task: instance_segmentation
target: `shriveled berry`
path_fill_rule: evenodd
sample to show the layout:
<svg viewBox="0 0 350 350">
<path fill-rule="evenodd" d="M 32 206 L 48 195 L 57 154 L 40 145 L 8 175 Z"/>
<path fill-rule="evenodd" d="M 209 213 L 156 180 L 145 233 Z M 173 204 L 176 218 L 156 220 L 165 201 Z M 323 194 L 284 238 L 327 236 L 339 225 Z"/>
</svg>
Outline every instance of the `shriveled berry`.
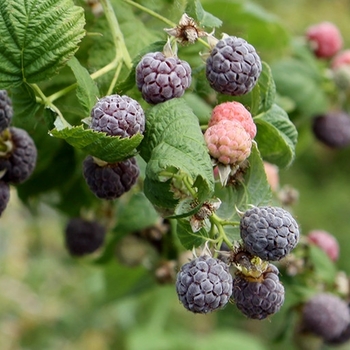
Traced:
<svg viewBox="0 0 350 350">
<path fill-rule="evenodd" d="M 256 84 L 260 75 L 262 68 L 261 60 L 253 46 L 243 39 L 235 36 L 228 36 L 218 41 L 218 42 L 211 52 L 209 57 L 206 62 L 206 75 L 210 85 L 213 89 L 223 94 L 235 96 L 246 94 L 252 90 Z"/>
<path fill-rule="evenodd" d="M 314 244 L 324 251 L 332 261 L 336 261 L 338 259 L 339 255 L 339 245 L 337 239 L 332 235 L 328 232 L 323 230 L 313 230 L 308 233 L 307 238 L 310 243 Z"/>
<path fill-rule="evenodd" d="M 91 128 L 96 131 L 105 133 L 111 136 L 119 136 L 123 138 L 130 137 L 138 133 L 143 133 L 145 128 L 145 117 L 144 112 L 140 104 L 135 100 L 125 95 L 121 96 L 116 94 L 107 96 L 100 99 L 91 110 Z"/>
<path fill-rule="evenodd" d="M 215 106 L 212 112 L 211 117 L 208 124 L 209 127 L 223 120 L 236 120 L 240 122 L 246 131 L 253 140 L 256 135 L 257 129 L 252 117 L 251 113 L 245 108 L 243 104 L 235 101 L 230 102 L 225 102 Z"/>
<path fill-rule="evenodd" d="M 102 199 L 111 200 L 116 199 L 131 189 L 131 188 L 136 182 L 139 175 L 139 170 L 135 157 L 116 163 L 106 163 L 98 164 L 91 155 L 85 158 L 83 165 L 83 175 L 91 191 L 98 197 Z"/>
<path fill-rule="evenodd" d="M 323 58 L 328 58 L 334 55 L 342 48 L 343 42 L 342 36 L 337 26 L 330 22 L 322 22 L 311 26 L 307 29 L 305 34 L 307 40 L 310 44 L 313 51 L 316 57 Z"/>
<path fill-rule="evenodd" d="M 239 121 L 233 120 L 223 120 L 209 127 L 205 132 L 204 136 L 210 155 L 221 163 L 226 165 L 231 164 L 239 164 L 250 156 L 252 144 L 252 140 L 250 136 L 243 127 Z"/>
<path fill-rule="evenodd" d="M 10 125 L 13 115 L 12 101 L 8 95 L 6 90 L 0 90 L 0 132 L 1 132 L 10 126 Z"/>
<path fill-rule="evenodd" d="M 284 302 L 285 291 L 283 286 L 280 282 L 278 276 L 278 269 L 272 265 L 258 278 L 248 277 L 238 271 L 233 281 L 233 298 L 238 309 L 249 318 L 261 320 L 279 311 Z"/>
<path fill-rule="evenodd" d="M 330 293 L 320 293 L 315 295 L 305 303 L 302 312 L 302 329 L 312 333 L 322 338 L 327 341 L 339 337 L 345 330 L 348 326 L 350 322 L 350 315 L 347 303 L 337 296 Z"/>
<path fill-rule="evenodd" d="M 65 244 L 70 254 L 74 256 L 81 256 L 95 252 L 98 249 L 103 245 L 105 237 L 106 231 L 105 227 L 96 221 L 92 221 L 83 219 L 78 217 L 70 219 L 65 229 Z"/>
<path fill-rule="evenodd" d="M 332 148 L 344 148 L 350 144 L 350 116 L 346 112 L 340 111 L 333 111 L 326 114 L 314 117 L 312 127 L 313 132 L 316 138 L 324 144 Z"/>
<path fill-rule="evenodd" d="M 208 313 L 222 308 L 227 304 L 232 293 L 232 277 L 229 271 L 229 267 L 221 260 L 207 256 L 201 256 L 183 265 L 177 275 L 176 289 L 179 299 L 186 309 L 195 313 Z"/>
<path fill-rule="evenodd" d="M 298 225 L 290 213 L 282 208 L 276 207 L 262 206 L 264 207 L 254 207 L 246 211 L 241 218 L 240 223 L 240 234 L 245 247 L 248 252 L 259 257 L 264 260 L 272 261 L 276 261 L 281 259 L 291 252 L 297 244 L 299 239 L 299 230 Z"/>
<path fill-rule="evenodd" d="M 187 62 L 175 57 L 166 57 L 162 52 L 152 52 L 143 56 L 136 68 L 136 81 L 138 89 L 141 91 L 143 99 L 147 102 L 152 104 L 156 104 L 175 98 L 182 96 L 191 83 L 191 67 Z"/>
<path fill-rule="evenodd" d="M 9 185 L 5 182 L 0 180 L 0 217 L 6 208 L 10 198 L 10 189 Z"/>
<path fill-rule="evenodd" d="M 0 171 L 6 171 L 2 179 L 3 181 L 15 184 L 21 183 L 28 179 L 35 167 L 37 158 L 37 150 L 33 140 L 25 130 L 19 128 L 11 127 L 9 129 L 9 139 L 8 141 L 11 145 L 10 150 L 4 155 L 0 157 Z"/>
</svg>

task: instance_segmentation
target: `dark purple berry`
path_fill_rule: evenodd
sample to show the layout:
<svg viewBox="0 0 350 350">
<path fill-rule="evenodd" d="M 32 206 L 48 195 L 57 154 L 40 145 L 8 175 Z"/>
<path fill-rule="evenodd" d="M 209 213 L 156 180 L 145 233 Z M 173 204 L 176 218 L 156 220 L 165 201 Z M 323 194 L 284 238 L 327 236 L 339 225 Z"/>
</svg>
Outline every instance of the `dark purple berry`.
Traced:
<svg viewBox="0 0 350 350">
<path fill-rule="evenodd" d="M 12 101 L 8 95 L 6 90 L 0 90 L 0 132 L 1 132 L 9 127 L 12 119 L 13 115 Z"/>
<path fill-rule="evenodd" d="M 229 271 L 229 267 L 221 260 L 207 256 L 201 256 L 183 265 L 177 275 L 176 288 L 179 299 L 186 309 L 195 313 L 207 313 L 222 308 L 227 304 L 232 293 L 232 277 Z"/>
<path fill-rule="evenodd" d="M 218 41 L 218 42 L 211 52 L 206 64 L 206 75 L 210 85 L 213 89 L 223 94 L 235 96 L 246 94 L 252 90 L 256 84 L 260 75 L 262 68 L 261 60 L 253 46 L 245 41 L 244 39 L 233 36 L 228 36 Z"/>
<path fill-rule="evenodd" d="M 340 337 L 349 325 L 350 321 L 350 315 L 347 303 L 337 296 L 330 293 L 319 293 L 310 298 L 304 305 L 302 312 L 302 329 L 312 333 L 322 338 L 327 341 Z"/>
<path fill-rule="evenodd" d="M 0 217 L 6 208 L 10 198 L 10 189 L 9 185 L 5 182 L 0 180 Z"/>
<path fill-rule="evenodd" d="M 188 63 L 176 57 L 166 57 L 162 52 L 155 52 L 144 55 L 136 68 L 136 81 L 138 89 L 142 92 L 142 96 L 145 101 L 152 104 L 156 104 L 175 98 L 182 96 L 191 83 L 191 69 Z"/>
<path fill-rule="evenodd" d="M 236 275 L 233 281 L 233 298 L 238 309 L 249 318 L 261 320 L 279 311 L 284 302 L 284 297 L 285 293 L 283 285 L 280 282 L 278 276 L 278 269 L 271 264 L 268 269 L 258 278 L 249 277 L 239 272 Z"/>
<path fill-rule="evenodd" d="M 95 221 L 90 221 L 80 218 L 73 218 L 69 220 L 69 221 L 65 229 L 65 244 L 70 254 L 74 256 L 81 256 L 87 254 L 93 253 L 103 245 L 106 232 L 105 228 L 102 225 Z"/>
<path fill-rule="evenodd" d="M 245 212 L 240 221 L 240 234 L 246 249 L 251 254 L 259 257 L 264 260 L 273 261 L 279 260 L 286 256 L 297 244 L 299 240 L 299 230 L 298 225 L 289 212 L 279 207 L 254 207 Z"/>
<path fill-rule="evenodd" d="M 144 112 L 140 104 L 133 99 L 125 95 L 121 96 L 116 94 L 101 98 L 91 110 L 91 128 L 96 131 L 105 133 L 110 136 L 119 136 L 124 138 L 130 137 L 138 133 L 143 133 L 145 128 L 145 117 Z"/>
<path fill-rule="evenodd" d="M 98 197 L 102 199 L 112 200 L 119 197 L 131 189 L 131 188 L 136 182 L 139 175 L 139 169 L 135 158 L 131 158 L 117 163 L 104 163 L 98 164 L 91 155 L 85 158 L 83 165 L 83 175 L 91 191 Z"/>
<path fill-rule="evenodd" d="M 312 129 L 314 134 L 317 139 L 326 145 L 332 148 L 342 148 L 348 146 L 350 143 L 350 117 L 347 113 L 340 111 L 336 111 L 325 114 L 318 116 L 313 119 Z"/>
<path fill-rule="evenodd" d="M 8 142 L 10 145 L 9 151 L 4 155 L 0 156 L 0 171 L 6 171 L 2 179 L 3 181 L 15 184 L 21 183 L 28 179 L 35 167 L 37 158 L 37 150 L 33 140 L 25 130 L 19 128 L 11 127 L 9 129 L 9 137 Z"/>
</svg>

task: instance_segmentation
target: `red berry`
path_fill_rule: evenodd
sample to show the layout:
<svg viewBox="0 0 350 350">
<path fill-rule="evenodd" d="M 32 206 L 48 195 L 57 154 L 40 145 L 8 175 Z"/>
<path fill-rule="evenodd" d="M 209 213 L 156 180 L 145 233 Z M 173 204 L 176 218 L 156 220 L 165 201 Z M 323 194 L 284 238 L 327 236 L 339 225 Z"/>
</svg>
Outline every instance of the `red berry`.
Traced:
<svg viewBox="0 0 350 350">
<path fill-rule="evenodd" d="M 340 67 L 344 65 L 350 65 L 350 49 L 349 49 L 338 53 L 333 59 L 331 65 L 332 69 L 335 69 Z"/>
<path fill-rule="evenodd" d="M 222 120 L 236 120 L 240 122 L 244 128 L 249 134 L 252 139 L 256 136 L 257 129 L 252 117 L 251 113 L 245 108 L 243 104 L 238 102 L 234 101 L 232 102 L 225 102 L 218 105 L 213 109 L 211 117 L 208 124 L 209 127 L 217 123 Z"/>
<path fill-rule="evenodd" d="M 332 261 L 336 261 L 338 259 L 339 255 L 339 246 L 337 241 L 335 237 L 326 231 L 322 230 L 313 230 L 309 232 L 307 237 L 310 243 L 314 244 L 324 251 L 329 257 Z"/>
<path fill-rule="evenodd" d="M 239 164 L 245 160 L 250 155 L 252 144 L 251 136 L 246 132 L 241 123 L 235 120 L 223 120 L 207 129 L 204 135 L 205 140 L 207 144 L 210 155 L 221 163 L 226 165 L 230 164 L 235 165 Z"/>
<path fill-rule="evenodd" d="M 342 36 L 337 26 L 332 23 L 328 22 L 323 22 L 310 26 L 306 31 L 306 38 L 308 42 L 309 42 L 314 53 L 318 58 L 328 58 L 334 55 L 342 48 L 343 42 Z"/>
</svg>

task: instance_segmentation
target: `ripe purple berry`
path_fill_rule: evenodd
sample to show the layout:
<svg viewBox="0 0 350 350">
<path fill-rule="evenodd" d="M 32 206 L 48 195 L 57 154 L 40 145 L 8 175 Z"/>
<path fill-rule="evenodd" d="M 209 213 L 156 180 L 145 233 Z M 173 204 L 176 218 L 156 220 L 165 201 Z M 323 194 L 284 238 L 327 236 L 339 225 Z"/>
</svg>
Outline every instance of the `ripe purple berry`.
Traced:
<svg viewBox="0 0 350 350">
<path fill-rule="evenodd" d="M 135 183 L 139 175 L 139 169 L 135 158 L 130 158 L 124 161 L 112 164 L 103 162 L 98 164 L 92 156 L 85 157 L 83 164 L 83 175 L 91 191 L 99 198 L 108 200 L 112 200 L 118 198 L 126 192 L 130 190 Z"/>
<path fill-rule="evenodd" d="M 213 89 L 223 94 L 235 96 L 246 94 L 252 90 L 256 84 L 260 75 L 262 68 L 261 60 L 253 46 L 245 41 L 244 39 L 232 36 L 228 36 L 218 41 L 218 42 L 211 52 L 206 64 L 206 75 L 210 85 Z"/>
<path fill-rule="evenodd" d="M 233 281 L 233 298 L 237 307 L 243 314 L 252 319 L 257 319 L 261 320 L 279 311 L 284 302 L 284 297 L 285 293 L 283 285 L 280 282 L 278 276 L 278 269 L 271 264 L 266 271 L 258 278 L 249 277 L 239 272 L 236 275 Z"/>
<path fill-rule="evenodd" d="M 33 140 L 25 130 L 19 128 L 11 127 L 9 129 L 9 138 L 8 140 L 11 146 L 8 152 L 4 155 L 0 157 L 0 171 L 6 171 L 2 179 L 2 180 L 9 183 L 18 184 L 23 182 L 29 178 L 35 168 L 37 156 L 37 150 Z"/>
<path fill-rule="evenodd" d="M 90 221 L 80 218 L 73 218 L 69 220 L 69 221 L 65 229 L 65 244 L 70 254 L 74 256 L 80 256 L 92 253 L 102 246 L 105 237 L 106 231 L 102 225 L 95 221 Z"/>
<path fill-rule="evenodd" d="M 5 182 L 0 180 L 0 217 L 6 208 L 10 198 L 10 189 L 9 185 Z"/>
<path fill-rule="evenodd" d="M 187 62 L 175 57 L 166 57 L 162 52 L 155 52 L 144 55 L 136 68 L 136 81 L 138 89 L 141 91 L 143 99 L 147 102 L 153 104 L 159 103 L 182 96 L 191 83 L 191 67 Z"/>
<path fill-rule="evenodd" d="M 342 111 L 334 111 L 326 114 L 315 117 L 313 121 L 312 128 L 314 134 L 319 141 L 328 146 L 332 148 L 342 148 L 348 146 L 350 143 L 350 116 L 346 113 Z"/>
<path fill-rule="evenodd" d="M 143 133 L 145 128 L 145 117 L 144 112 L 140 104 L 133 99 L 125 95 L 121 96 L 116 94 L 114 95 L 106 96 L 100 99 L 91 110 L 91 128 L 96 131 L 105 133 L 110 136 L 119 136 L 123 138 L 130 137 L 138 133 Z"/>
<path fill-rule="evenodd" d="M 201 256 L 183 265 L 177 275 L 176 289 L 179 299 L 186 309 L 195 313 L 208 313 L 222 308 L 227 304 L 232 293 L 232 278 L 228 266 L 221 260 L 207 256 Z"/>
<path fill-rule="evenodd" d="M 6 90 L 0 90 L 0 132 L 8 128 L 11 122 L 13 115 L 12 101 L 8 95 Z"/>
<path fill-rule="evenodd" d="M 279 207 L 255 207 L 245 212 L 240 221 L 240 234 L 246 250 L 250 253 L 261 258 L 262 260 L 273 261 L 279 260 L 286 256 L 297 245 L 299 238 L 299 230 L 298 225 L 289 212 Z"/>
<path fill-rule="evenodd" d="M 350 315 L 347 303 L 335 295 L 328 293 L 320 293 L 315 295 L 305 303 L 302 312 L 302 329 L 319 336 L 325 340 L 331 340 L 340 336 L 347 328 L 350 322 Z"/>
</svg>

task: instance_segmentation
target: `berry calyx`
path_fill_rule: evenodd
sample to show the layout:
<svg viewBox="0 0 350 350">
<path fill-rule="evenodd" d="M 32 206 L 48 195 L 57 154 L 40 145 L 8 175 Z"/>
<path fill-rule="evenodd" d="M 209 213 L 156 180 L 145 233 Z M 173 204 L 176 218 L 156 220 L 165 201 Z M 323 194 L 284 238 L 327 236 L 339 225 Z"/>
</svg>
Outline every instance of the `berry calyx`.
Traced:
<svg viewBox="0 0 350 350">
<path fill-rule="evenodd" d="M 150 104 L 157 104 L 175 98 L 181 97 L 184 93 L 191 83 L 191 66 L 185 61 L 181 60 L 175 56 L 171 57 L 167 57 L 161 52 L 153 52 L 143 56 L 136 68 L 136 81 L 138 89 L 141 91 L 143 99 Z"/>
<path fill-rule="evenodd" d="M 70 254 L 74 256 L 82 256 L 87 254 L 91 254 L 101 247 L 104 242 L 106 231 L 104 227 L 96 221 L 92 221 L 79 218 L 73 218 L 69 220 L 69 221 L 65 229 L 65 244 Z"/>
<path fill-rule="evenodd" d="M 299 230 L 298 225 L 290 213 L 282 208 L 278 207 L 272 207 L 264 206 L 262 207 L 254 207 L 246 211 L 241 218 L 240 223 L 240 234 L 244 244 L 245 249 L 250 253 L 257 256 L 263 260 L 272 261 L 276 261 L 281 259 L 291 252 L 295 247 L 299 240 Z"/>
<path fill-rule="evenodd" d="M 107 96 L 100 99 L 91 110 L 91 128 L 96 131 L 105 133 L 110 136 L 119 136 L 123 138 L 130 137 L 138 133 L 143 133 L 145 128 L 145 117 L 144 112 L 140 104 L 135 100 L 125 95 L 121 96 L 116 94 Z"/>
<path fill-rule="evenodd" d="M 312 50 L 317 58 L 329 58 L 333 56 L 342 48 L 343 42 L 342 36 L 337 26 L 330 22 L 322 22 L 311 26 L 307 29 L 305 34 L 306 38 L 310 45 Z"/>
<path fill-rule="evenodd" d="M 188 263 L 183 265 L 177 275 L 176 285 L 176 289 L 179 299 L 186 309 L 195 313 L 208 313 L 222 308 L 227 304 L 232 293 L 232 277 L 229 271 L 229 267 L 221 260 L 205 255 L 194 259 Z"/>
<path fill-rule="evenodd" d="M 260 75 L 262 68 L 261 60 L 253 46 L 243 39 L 233 36 L 226 36 L 217 42 L 206 62 L 206 76 L 211 87 L 218 92 L 228 95 L 237 96 L 246 94 L 252 90 L 256 84 Z"/>
<path fill-rule="evenodd" d="M 209 127 L 223 120 L 238 120 L 253 140 L 256 135 L 257 129 L 252 117 L 251 113 L 245 108 L 243 104 L 235 101 L 230 102 L 225 102 L 215 106 L 212 112 L 211 117 L 208 124 Z"/>
<path fill-rule="evenodd" d="M 279 311 L 284 302 L 284 297 L 285 293 L 283 285 L 280 282 L 278 276 L 278 269 L 274 266 L 270 264 L 266 271 L 258 278 L 249 277 L 238 271 L 233 281 L 233 292 L 232 296 L 237 307 L 248 318 L 261 320 Z"/>
<path fill-rule="evenodd" d="M 225 165 L 236 165 L 241 163 L 248 158 L 251 152 L 252 142 L 251 138 L 239 121 L 235 120 L 221 120 L 221 121 L 209 127 L 204 134 L 204 138 L 211 156 L 219 162 Z"/>
<path fill-rule="evenodd" d="M 136 182 L 139 175 L 139 169 L 135 158 L 133 157 L 117 163 L 113 163 L 99 162 L 91 156 L 85 158 L 83 165 L 83 175 L 91 191 L 99 198 L 109 200 L 116 199 L 131 189 L 131 188 Z"/>
</svg>

